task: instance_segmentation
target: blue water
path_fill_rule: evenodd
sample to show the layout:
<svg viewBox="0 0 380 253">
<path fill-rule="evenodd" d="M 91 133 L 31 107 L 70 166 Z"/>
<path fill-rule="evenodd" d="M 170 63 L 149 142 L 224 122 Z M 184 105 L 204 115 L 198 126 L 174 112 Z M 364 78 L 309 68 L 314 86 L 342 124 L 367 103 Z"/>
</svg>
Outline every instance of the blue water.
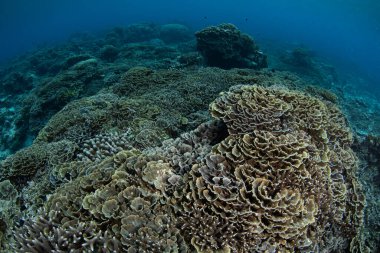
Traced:
<svg viewBox="0 0 380 253">
<path fill-rule="evenodd" d="M 374 84 L 380 83 L 380 14 L 380 0 L 258 0 L 254 1 L 246 0 L 231 1 L 223 0 L 186 0 L 180 1 L 174 0 L 152 1 L 111 0 L 107 1 L 97 0 L 69 0 L 63 1 L 53 0 L 22 0 L 6 1 L 2 0 L 0 4 L 0 63 L 4 61 L 39 45 L 63 40 L 74 32 L 91 31 L 97 31 L 118 25 L 126 25 L 131 23 L 151 21 L 156 23 L 181 22 L 195 29 L 224 22 L 232 22 L 242 30 L 251 34 L 259 41 L 264 41 L 268 39 L 277 41 L 280 46 L 282 42 L 292 42 L 304 45 L 328 58 L 338 67 L 345 67 L 361 73 L 372 80 Z"/>
</svg>

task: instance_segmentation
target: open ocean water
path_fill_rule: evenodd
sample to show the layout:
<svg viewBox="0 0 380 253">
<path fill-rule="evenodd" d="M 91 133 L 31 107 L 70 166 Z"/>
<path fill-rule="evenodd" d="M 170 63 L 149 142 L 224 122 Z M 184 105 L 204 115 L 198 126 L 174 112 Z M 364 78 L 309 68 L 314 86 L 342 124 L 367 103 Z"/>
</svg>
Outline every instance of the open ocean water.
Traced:
<svg viewBox="0 0 380 253">
<path fill-rule="evenodd" d="M 375 0 L 261 0 L 157 1 L 101 0 L 33 1 L 0 1 L 0 252 L 274 252 L 380 252 L 380 2 Z"/>
</svg>

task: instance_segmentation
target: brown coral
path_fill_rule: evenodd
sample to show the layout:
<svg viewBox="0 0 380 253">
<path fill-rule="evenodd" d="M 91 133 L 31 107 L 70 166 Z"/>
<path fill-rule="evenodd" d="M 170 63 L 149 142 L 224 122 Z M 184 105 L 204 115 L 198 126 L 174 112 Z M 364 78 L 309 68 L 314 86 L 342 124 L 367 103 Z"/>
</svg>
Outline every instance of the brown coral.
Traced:
<svg viewBox="0 0 380 253">
<path fill-rule="evenodd" d="M 164 141 L 162 146 L 139 151 L 135 149 L 123 150 L 98 162 L 69 162 L 56 173 L 58 179 L 73 168 L 77 176 L 55 191 L 45 206 L 48 212 L 55 212 L 63 216 L 54 226 L 58 229 L 64 228 L 69 220 L 72 228 L 92 225 L 94 233 L 116 239 L 103 247 L 107 253 L 117 249 L 126 252 L 186 252 L 190 251 L 205 252 L 273 252 L 340 251 L 356 247 L 357 235 L 362 223 L 364 198 L 356 178 L 357 160 L 350 147 L 352 137 L 343 117 L 337 108 L 302 93 L 276 88 L 264 88 L 256 86 L 238 86 L 223 94 L 210 107 L 212 115 L 220 120 L 203 124 L 193 131 L 183 134 L 177 139 Z M 22 237 L 18 249 L 28 248 L 29 231 L 39 230 L 34 226 L 39 226 L 37 221 L 21 230 Z M 75 241 L 71 241 L 71 247 L 76 248 Z M 329 243 L 333 238 L 336 243 Z"/>
<path fill-rule="evenodd" d="M 24 184 L 26 180 L 30 179 L 38 170 L 42 171 L 49 166 L 53 166 L 72 159 L 77 148 L 75 144 L 66 140 L 56 142 L 47 144 L 36 144 L 21 150 L 13 155 L 8 157 L 0 163 L 0 180 L 8 179 L 19 184 Z"/>
<path fill-rule="evenodd" d="M 329 200 L 324 198 L 327 194 L 327 189 L 317 189 L 315 185 L 324 183 L 324 163 L 320 161 L 315 149 L 305 135 L 295 136 L 290 134 L 277 136 L 266 132 L 255 131 L 254 135 L 246 134 L 240 137 L 229 137 L 214 148 L 214 152 L 206 156 L 205 162 L 198 165 L 194 165 L 191 173 L 192 177 L 189 187 L 191 194 L 191 200 L 183 203 L 185 210 L 191 213 L 197 210 L 201 210 L 205 213 L 219 218 L 219 223 L 233 231 L 226 238 L 211 234 L 207 238 L 195 233 L 196 237 L 191 238 L 201 244 L 197 246 L 204 250 L 209 247 L 208 241 L 215 241 L 214 250 L 226 247 L 240 252 L 245 252 L 264 244 L 267 240 L 273 241 L 272 246 L 277 251 L 283 251 L 309 247 L 316 238 L 310 238 L 309 229 L 316 220 L 318 209 L 318 204 Z"/>
<path fill-rule="evenodd" d="M 92 138 L 83 142 L 80 147 L 81 149 L 77 156 L 80 160 L 84 160 L 99 161 L 109 156 L 111 156 L 125 149 L 129 149 L 133 147 L 129 144 L 130 135 L 129 131 L 127 131 L 123 133 L 112 132 L 99 134 Z"/>
<path fill-rule="evenodd" d="M 187 241 L 191 241 L 194 247 L 202 251 L 213 251 L 227 248 L 232 251 L 243 252 L 261 252 L 265 251 L 288 252 L 328 248 L 324 242 L 333 234 L 341 239 L 340 248 L 349 248 L 350 239 L 354 238 L 361 224 L 364 199 L 355 176 L 357 167 L 356 158 L 349 147 L 352 137 L 338 109 L 328 107 L 320 101 L 300 93 L 277 89 L 268 89 L 255 86 L 239 86 L 224 94 L 210 105 L 211 114 L 225 123 L 230 134 L 227 138 L 214 147 L 202 162 L 194 164 L 190 173 L 191 177 L 186 192 L 186 197 L 181 200 L 181 218 Z M 201 216 L 209 218 L 195 227 L 190 223 Z"/>
<path fill-rule="evenodd" d="M 51 252 L 71 252 L 75 253 L 84 252 L 88 253 L 93 252 L 118 252 L 119 248 L 119 242 L 107 232 L 99 231 L 98 232 L 94 222 L 87 224 L 83 222 L 78 222 L 74 220 L 66 220 L 63 222 L 59 221 L 63 217 L 61 213 L 54 211 L 49 212 L 51 213 L 40 216 L 33 222 L 28 222 L 24 225 L 24 229 L 19 229 L 15 234 L 16 241 L 12 246 L 16 252 L 32 252 L 36 253 Z"/>
<path fill-rule="evenodd" d="M 95 249 L 95 252 L 186 252 L 186 245 L 175 224 L 175 217 L 170 215 L 170 208 L 161 200 L 161 193 L 149 183 L 156 178 L 149 176 L 149 172 L 159 171 L 161 162 L 155 162 L 157 156 L 147 157 L 134 150 L 121 152 L 105 160 L 99 164 L 93 165 L 93 171 L 66 184 L 50 197 L 44 212 L 59 214 L 52 222 L 42 215 L 37 221 L 29 222 L 17 232 L 20 236 L 16 235 L 17 242 L 14 247 L 18 252 L 35 249 L 37 253 L 52 250 L 74 250 L 82 250 L 86 252 Z M 41 230 L 50 232 L 43 234 L 33 241 L 31 237 L 39 234 Z M 83 237 L 78 236 L 76 232 L 83 228 L 89 229 L 83 232 Z M 67 238 L 60 239 L 56 233 L 64 233 Z M 91 239 L 91 244 L 85 243 Z"/>
</svg>

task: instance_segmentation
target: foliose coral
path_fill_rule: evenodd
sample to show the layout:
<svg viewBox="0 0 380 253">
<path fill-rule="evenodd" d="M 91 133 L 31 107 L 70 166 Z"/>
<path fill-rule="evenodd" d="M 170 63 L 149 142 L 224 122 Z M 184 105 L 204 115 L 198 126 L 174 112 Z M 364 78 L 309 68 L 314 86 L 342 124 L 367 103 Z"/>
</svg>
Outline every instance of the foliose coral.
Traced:
<svg viewBox="0 0 380 253">
<path fill-rule="evenodd" d="M 149 159 L 137 152 L 122 151 L 113 157 L 105 160 L 97 169 L 66 184 L 50 197 L 45 209 L 38 218 L 17 230 L 14 248 L 17 252 L 24 252 L 24 250 L 35 250 L 35 252 L 44 252 L 48 250 L 60 250 L 78 252 L 162 252 L 186 252 L 186 245 L 175 225 L 175 217 L 170 216 L 170 207 L 160 200 L 160 192 L 142 181 L 142 168 L 146 166 Z M 45 213 L 53 214 L 53 217 L 46 217 Z"/>
<path fill-rule="evenodd" d="M 186 187 L 186 198 L 182 198 L 180 215 L 186 238 L 199 251 L 229 250 L 239 252 L 278 252 L 313 251 L 318 248 L 328 251 L 350 248 L 351 241 L 358 233 L 362 222 L 364 198 L 355 174 L 357 167 L 356 158 L 349 147 L 352 139 L 349 132 L 336 108 L 328 107 L 320 101 L 300 93 L 273 89 L 266 89 L 255 86 L 242 86 L 225 93 L 210 105 L 212 115 L 222 120 L 227 126 L 229 136 L 213 148 L 200 163 L 193 164 L 189 176 L 189 183 Z M 339 238 L 340 244 L 327 244 L 331 237 Z M 203 221 L 194 223 L 195 219 Z"/>
<path fill-rule="evenodd" d="M 200 125 L 193 131 L 163 142 L 162 146 L 139 151 L 134 149 L 124 150 L 112 156 L 107 157 L 58 189 L 48 200 L 44 212 L 59 214 L 60 218 L 52 223 L 43 215 L 32 223 L 19 229 L 15 249 L 39 249 L 35 241 L 30 241 L 40 226 L 47 226 L 51 245 L 62 243 L 54 234 L 70 223 L 68 231 L 78 231 L 78 228 L 91 227 L 91 233 L 86 232 L 88 239 L 97 238 L 91 246 L 105 252 L 121 251 L 131 252 L 307 252 L 319 250 L 327 252 L 358 249 L 357 238 L 362 222 L 364 199 L 360 186 L 356 179 L 357 160 L 350 147 L 352 138 L 343 117 L 334 105 L 328 105 L 303 93 L 274 88 L 265 88 L 257 86 L 238 86 L 223 94 L 210 105 L 211 114 L 219 120 Z M 78 246 L 74 232 L 66 238 L 65 250 L 87 250 L 89 246 L 84 241 L 82 247 Z M 37 240 L 44 243 L 44 237 Z"/>
</svg>

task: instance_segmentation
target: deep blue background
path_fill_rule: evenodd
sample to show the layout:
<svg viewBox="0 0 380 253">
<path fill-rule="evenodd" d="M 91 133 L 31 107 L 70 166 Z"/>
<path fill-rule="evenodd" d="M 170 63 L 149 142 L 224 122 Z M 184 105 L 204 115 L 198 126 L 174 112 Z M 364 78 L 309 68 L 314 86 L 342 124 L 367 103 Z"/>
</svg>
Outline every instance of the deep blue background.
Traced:
<svg viewBox="0 0 380 253">
<path fill-rule="evenodd" d="M 102 30 L 117 25 L 126 25 L 131 23 L 151 21 L 160 23 L 173 22 L 182 22 L 195 29 L 224 22 L 232 22 L 242 30 L 251 34 L 260 41 L 271 40 L 278 42 L 280 47 L 282 42 L 303 44 L 316 51 L 321 55 L 330 58 L 335 64 L 357 69 L 375 80 L 380 85 L 380 0 L 237 0 L 233 1 L 219 0 L 117 0 L 16 0 L 9 1 L 0 0 L 0 62 L 15 56 L 40 44 L 59 41 L 64 39 L 74 32 Z"/>
</svg>

